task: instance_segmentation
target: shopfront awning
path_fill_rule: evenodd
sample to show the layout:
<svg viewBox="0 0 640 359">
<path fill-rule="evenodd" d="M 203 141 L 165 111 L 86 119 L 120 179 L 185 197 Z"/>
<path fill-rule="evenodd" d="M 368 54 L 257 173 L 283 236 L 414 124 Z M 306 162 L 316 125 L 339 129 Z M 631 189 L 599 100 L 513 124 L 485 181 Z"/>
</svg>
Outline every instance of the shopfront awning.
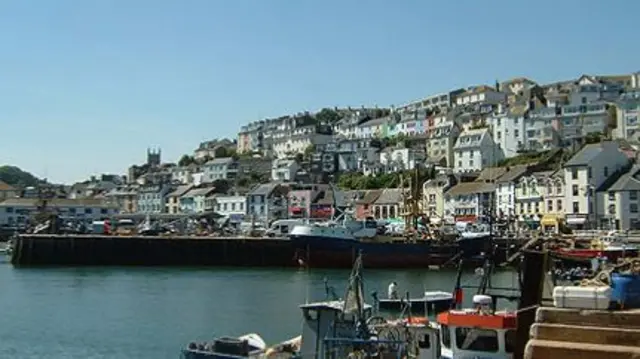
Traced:
<svg viewBox="0 0 640 359">
<path fill-rule="evenodd" d="M 540 221 L 543 226 L 556 226 L 565 219 L 562 215 L 554 214 L 544 214 Z"/>
<path fill-rule="evenodd" d="M 569 217 L 571 218 L 567 218 L 566 222 L 570 225 L 581 225 L 585 223 L 586 222 L 586 218 L 584 217 Z"/>
</svg>

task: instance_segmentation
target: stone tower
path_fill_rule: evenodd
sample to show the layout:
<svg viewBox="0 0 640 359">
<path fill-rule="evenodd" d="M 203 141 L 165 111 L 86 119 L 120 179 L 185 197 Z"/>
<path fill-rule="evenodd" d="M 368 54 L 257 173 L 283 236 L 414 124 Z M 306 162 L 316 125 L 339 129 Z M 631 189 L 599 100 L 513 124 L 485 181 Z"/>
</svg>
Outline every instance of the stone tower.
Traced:
<svg viewBox="0 0 640 359">
<path fill-rule="evenodd" d="M 161 150 L 158 148 L 154 150 L 155 149 L 148 148 L 147 153 L 147 165 L 152 166 L 159 166 L 161 163 Z"/>
</svg>

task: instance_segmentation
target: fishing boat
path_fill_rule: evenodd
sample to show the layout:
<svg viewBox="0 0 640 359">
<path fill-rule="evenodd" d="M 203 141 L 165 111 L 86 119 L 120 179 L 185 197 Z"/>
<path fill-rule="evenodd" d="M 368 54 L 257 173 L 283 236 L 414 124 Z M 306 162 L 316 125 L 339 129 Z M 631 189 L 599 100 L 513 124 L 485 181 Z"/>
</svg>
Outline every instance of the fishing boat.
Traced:
<svg viewBox="0 0 640 359">
<path fill-rule="evenodd" d="M 611 232 L 606 235 L 590 242 L 587 248 L 578 248 L 574 242 L 567 248 L 557 248 L 552 253 L 554 257 L 571 262 L 588 262 L 595 258 L 606 258 L 607 260 L 615 262 L 620 258 L 629 257 L 636 257 L 638 254 L 638 247 L 627 243 L 619 236 L 615 232 Z"/>
<path fill-rule="evenodd" d="M 416 298 L 410 298 L 407 296 L 404 298 L 378 298 L 377 294 L 374 294 L 374 299 L 379 310 L 384 311 L 400 311 L 409 310 L 413 314 L 434 315 L 444 311 L 450 308 L 453 300 L 453 296 L 451 293 L 442 291 L 425 291 L 422 297 Z"/>
<path fill-rule="evenodd" d="M 182 351 L 182 359 L 260 359 L 264 358 L 267 350 L 267 346 L 262 338 L 257 334 L 248 334 L 237 338 L 229 337 L 223 337 L 217 338 L 209 343 L 199 343 L 193 342 L 189 344 L 187 348 Z"/>
</svg>

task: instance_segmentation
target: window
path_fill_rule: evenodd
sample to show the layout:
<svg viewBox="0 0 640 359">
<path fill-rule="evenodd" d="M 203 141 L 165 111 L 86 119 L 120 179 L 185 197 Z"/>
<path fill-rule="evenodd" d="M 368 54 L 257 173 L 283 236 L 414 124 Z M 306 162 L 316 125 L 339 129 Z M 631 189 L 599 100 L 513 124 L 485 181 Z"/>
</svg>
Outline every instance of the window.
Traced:
<svg viewBox="0 0 640 359">
<path fill-rule="evenodd" d="M 610 201 L 614 201 L 615 199 L 615 192 L 611 191 L 609 192 L 608 193 L 608 198 Z"/>
<path fill-rule="evenodd" d="M 445 348 L 450 348 L 451 346 L 451 340 L 450 331 L 449 327 L 445 325 L 441 325 L 440 330 L 442 341 L 442 346 Z"/>
<path fill-rule="evenodd" d="M 505 333 L 505 351 L 508 353 L 513 353 L 516 343 L 516 330 L 507 330 Z"/>
<path fill-rule="evenodd" d="M 86 208 L 85 210 L 85 214 L 92 214 L 92 209 L 90 208 Z"/>
<path fill-rule="evenodd" d="M 592 170 L 589 166 L 588 171 L 588 178 L 591 179 L 592 177 Z"/>
<path fill-rule="evenodd" d="M 573 202 L 573 213 L 579 213 L 579 202 L 575 201 L 577 202 Z"/>
<path fill-rule="evenodd" d="M 13 213 L 14 211 L 13 207 L 6 207 L 6 213 Z"/>
<path fill-rule="evenodd" d="M 635 204 L 630 204 L 630 213 L 638 213 L 638 204 L 637 204 L 633 203 Z"/>
<path fill-rule="evenodd" d="M 418 341 L 418 347 L 421 349 L 429 349 L 431 346 L 430 340 L 431 338 L 429 334 L 425 334 L 422 339 Z"/>
<path fill-rule="evenodd" d="M 605 178 L 609 176 L 608 166 L 607 168 L 605 165 L 604 170 L 604 176 Z"/>
<path fill-rule="evenodd" d="M 519 137 L 519 131 L 517 128 L 514 132 L 514 137 Z"/>
<path fill-rule="evenodd" d="M 582 97 L 581 99 L 581 103 L 584 104 L 588 103 L 587 102 L 587 97 Z"/>
<path fill-rule="evenodd" d="M 563 200 L 557 200 L 557 211 L 559 212 L 563 210 L 562 201 Z"/>
<path fill-rule="evenodd" d="M 638 198 L 638 191 L 630 191 L 629 196 L 630 200 L 637 200 Z"/>
<path fill-rule="evenodd" d="M 572 180 L 577 180 L 578 178 L 578 173 L 577 169 L 573 168 L 575 169 L 570 170 L 572 171 Z"/>
<path fill-rule="evenodd" d="M 547 210 L 550 212 L 554 211 L 553 210 L 553 202 L 552 200 L 548 200 L 547 203 Z"/>
<path fill-rule="evenodd" d="M 459 327 L 455 329 L 456 335 L 456 345 L 458 349 L 472 351 L 493 352 L 497 352 L 499 347 L 498 334 L 495 330 L 472 328 Z"/>
<path fill-rule="evenodd" d="M 572 188 L 572 192 L 573 196 L 578 196 L 579 194 L 578 185 L 573 185 Z"/>
<path fill-rule="evenodd" d="M 469 161 L 469 166 L 472 167 L 474 166 L 474 161 L 472 160 Z"/>
<path fill-rule="evenodd" d="M 107 214 L 107 209 L 105 208 L 103 208 L 100 210 L 101 214 Z"/>
</svg>

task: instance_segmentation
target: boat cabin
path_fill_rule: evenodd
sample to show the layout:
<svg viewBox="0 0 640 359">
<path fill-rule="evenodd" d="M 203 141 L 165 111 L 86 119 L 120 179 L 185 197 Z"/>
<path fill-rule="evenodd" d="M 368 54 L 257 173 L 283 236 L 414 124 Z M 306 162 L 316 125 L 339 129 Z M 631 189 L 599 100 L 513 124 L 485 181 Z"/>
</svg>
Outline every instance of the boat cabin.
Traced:
<svg viewBox="0 0 640 359">
<path fill-rule="evenodd" d="M 349 314 L 344 312 L 344 301 L 328 301 L 308 304 L 300 306 L 303 316 L 302 340 L 301 351 L 303 359 L 338 358 L 346 358 L 348 353 L 341 356 L 329 347 L 324 341 L 328 338 L 355 338 L 357 319 L 357 314 Z M 371 318 L 372 306 L 364 304 L 364 318 Z"/>
<path fill-rule="evenodd" d="M 484 295 L 475 295 L 473 299 L 474 308 L 463 310 L 451 310 L 438 315 L 437 320 L 440 326 L 440 336 L 441 358 L 446 359 L 470 357 L 480 357 L 484 359 L 512 359 L 516 337 L 516 313 L 492 312 L 492 297 Z"/>
</svg>

